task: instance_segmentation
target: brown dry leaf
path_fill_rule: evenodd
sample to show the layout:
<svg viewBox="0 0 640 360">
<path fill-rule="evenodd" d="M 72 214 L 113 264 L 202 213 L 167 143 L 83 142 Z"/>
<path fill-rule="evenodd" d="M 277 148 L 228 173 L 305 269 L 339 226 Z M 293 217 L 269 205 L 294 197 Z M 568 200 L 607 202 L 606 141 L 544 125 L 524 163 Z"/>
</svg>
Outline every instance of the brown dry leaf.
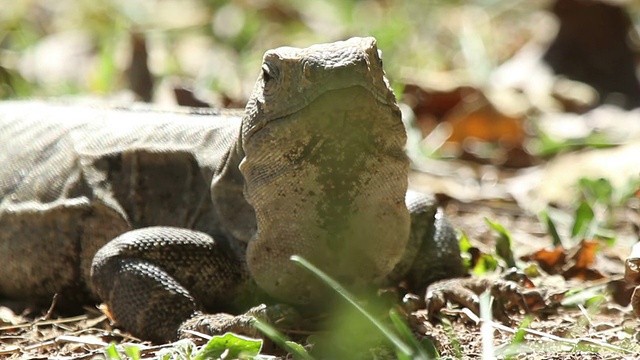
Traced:
<svg viewBox="0 0 640 360">
<path fill-rule="evenodd" d="M 533 289 L 525 291 L 521 294 L 522 300 L 526 306 L 525 309 L 528 309 L 528 311 L 535 311 L 547 308 L 549 303 L 558 303 L 560 302 L 556 299 L 549 298 L 546 293 L 545 289 Z"/>
<path fill-rule="evenodd" d="M 533 261 L 537 262 L 544 271 L 550 274 L 556 274 L 560 272 L 560 270 L 566 261 L 566 255 L 565 250 L 561 245 L 552 250 L 542 249 L 530 255 L 523 256 L 521 260 L 528 261 Z"/>
<path fill-rule="evenodd" d="M 632 248 L 631 253 L 625 262 L 625 274 L 624 278 L 629 284 L 636 285 L 640 285 L 640 243 L 636 243 Z"/>
<path fill-rule="evenodd" d="M 476 96 L 479 92 L 479 90 L 470 86 L 450 84 L 437 88 L 434 86 L 422 86 L 411 83 L 407 83 L 404 88 L 402 101 L 411 107 L 416 117 L 416 121 L 424 136 L 428 135 L 442 120 L 445 116 L 466 98 Z"/>
<path fill-rule="evenodd" d="M 579 268 L 587 268 L 595 262 L 595 256 L 599 248 L 599 243 L 595 241 L 585 240 L 581 242 L 581 246 L 577 248 L 576 252 L 574 254 L 571 258 L 571 260 L 575 261 L 575 266 Z"/>
<path fill-rule="evenodd" d="M 552 250 L 542 249 L 536 252 L 531 255 L 523 256 L 521 260 L 537 262 L 543 270 L 551 274 L 561 274 L 565 279 L 573 278 L 577 278 L 585 280 L 594 280 L 604 278 L 602 272 L 594 268 L 596 261 L 596 255 L 599 249 L 599 244 L 597 241 L 583 240 L 577 247 L 567 250 L 560 246 Z"/>
<path fill-rule="evenodd" d="M 615 303 L 621 306 L 628 306 L 631 300 L 631 296 L 633 292 L 634 288 L 627 283 L 623 279 L 610 281 L 607 285 L 607 290 L 610 294 Z"/>
<path fill-rule="evenodd" d="M 588 240 L 583 240 L 577 248 L 572 251 L 573 254 L 568 257 L 567 266 L 565 266 L 565 270 L 562 275 L 566 278 L 577 278 L 585 280 L 595 280 L 604 278 L 604 275 L 592 266 L 596 263 L 596 257 L 599 247 L 599 242 Z"/>
<path fill-rule="evenodd" d="M 504 146 L 510 148 L 522 146 L 525 135 L 523 127 L 523 119 L 509 116 L 500 112 L 484 95 L 478 92 L 478 93 L 468 96 L 448 113 L 443 120 L 452 125 L 452 132 L 449 141 L 462 144 L 468 138 L 474 138 L 486 142 L 499 142 Z"/>
<path fill-rule="evenodd" d="M 532 165 L 533 159 L 524 149 L 523 143 L 526 138 L 526 133 L 524 127 L 524 117 L 505 114 L 495 104 L 491 102 L 481 89 L 466 85 L 456 84 L 452 79 L 449 83 L 438 86 L 421 86 L 411 83 L 406 85 L 403 96 L 403 101 L 409 105 L 415 114 L 417 123 L 424 137 L 430 133 L 440 124 L 444 124 L 444 128 L 448 134 L 448 138 L 442 151 L 455 155 L 461 154 L 463 158 L 513 167 L 524 167 Z"/>
<path fill-rule="evenodd" d="M 465 85 L 456 86 L 452 83 L 449 88 L 443 89 L 430 88 L 413 84 L 406 84 L 403 95 L 403 102 L 407 103 L 415 113 L 418 125 L 425 135 L 431 132 L 439 122 L 448 122 L 454 127 L 448 141 L 461 143 L 467 138 L 472 137 L 485 142 L 502 142 L 505 146 L 512 147 L 521 145 L 525 135 L 522 124 L 523 118 L 509 116 L 500 112 L 479 89 Z"/>
<path fill-rule="evenodd" d="M 470 159 L 487 160 L 491 163 L 511 167 L 525 167 L 533 165 L 533 159 L 524 149 L 524 141 L 526 137 L 523 118 L 504 114 L 482 94 L 468 97 L 451 111 L 443 120 L 451 126 L 451 134 L 448 140 L 449 145 L 454 144 L 463 151 L 463 157 Z"/>
<path fill-rule="evenodd" d="M 192 87 L 184 83 L 180 83 L 173 86 L 173 91 L 177 104 L 181 106 L 193 107 L 202 108 L 209 108 L 212 106 L 206 102 L 199 99 L 197 95 L 194 91 Z"/>
<path fill-rule="evenodd" d="M 128 67 L 125 71 L 129 85 L 129 87 L 136 95 L 139 99 L 145 102 L 149 102 L 153 99 L 154 84 L 154 80 L 149 68 L 148 61 L 147 42 L 145 36 L 140 33 L 130 33 L 130 40 L 132 49 L 130 57 L 130 62 Z"/>
</svg>

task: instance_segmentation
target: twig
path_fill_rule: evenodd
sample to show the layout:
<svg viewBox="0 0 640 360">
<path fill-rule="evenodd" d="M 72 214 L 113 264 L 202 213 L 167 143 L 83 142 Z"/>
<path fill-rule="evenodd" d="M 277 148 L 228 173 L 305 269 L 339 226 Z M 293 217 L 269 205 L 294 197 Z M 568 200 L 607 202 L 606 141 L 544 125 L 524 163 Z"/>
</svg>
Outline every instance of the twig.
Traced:
<svg viewBox="0 0 640 360">
<path fill-rule="evenodd" d="M 515 329 L 493 321 L 489 321 L 488 324 L 497 329 L 513 334 L 521 330 L 529 334 L 555 341 L 568 344 L 573 346 L 577 346 L 583 343 L 587 343 L 614 350 L 620 351 L 629 354 L 633 354 L 637 355 L 638 353 L 633 351 L 597 340 L 594 339 L 584 338 L 569 339 L 560 337 L 555 335 L 528 328 Z M 479 318 L 470 310 L 465 308 L 462 311 L 473 320 L 481 324 L 484 321 Z"/>
<path fill-rule="evenodd" d="M 51 320 L 39 321 L 35 321 L 27 323 L 22 324 L 10 325 L 0 327 L 0 331 L 17 329 L 35 326 L 55 325 L 58 324 L 74 322 L 88 319 L 87 315 L 78 315 L 80 316 Z"/>
</svg>

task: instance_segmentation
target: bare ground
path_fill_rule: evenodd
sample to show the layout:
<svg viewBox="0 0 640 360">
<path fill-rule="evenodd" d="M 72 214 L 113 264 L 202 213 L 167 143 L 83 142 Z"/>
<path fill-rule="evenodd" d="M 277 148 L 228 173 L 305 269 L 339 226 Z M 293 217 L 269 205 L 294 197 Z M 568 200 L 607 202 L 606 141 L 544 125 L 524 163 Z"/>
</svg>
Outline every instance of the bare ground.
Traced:
<svg viewBox="0 0 640 360">
<path fill-rule="evenodd" d="M 621 257 L 613 256 L 613 261 L 605 266 L 619 269 L 619 274 L 612 274 L 606 269 L 607 277 L 592 281 L 569 279 L 545 274 L 533 280 L 542 287 L 553 288 L 560 292 L 594 289 L 603 296 L 597 305 L 561 305 L 551 311 L 528 314 L 522 312 L 511 315 L 511 324 L 479 322 L 469 310 L 452 307 L 443 312 L 443 322 L 435 325 L 426 321 L 424 310 L 417 311 L 408 318 L 418 338 L 426 337 L 432 340 L 443 358 L 479 359 L 483 357 L 483 335 L 492 344 L 494 356 L 501 358 L 526 359 L 623 359 L 640 357 L 640 347 L 636 340 L 638 325 L 629 306 L 621 306 L 614 300 L 615 296 L 629 296 L 619 287 L 623 263 Z M 0 357 L 10 359 L 84 359 L 105 357 L 105 351 L 110 343 L 119 344 L 120 354 L 124 356 L 123 348 L 135 343 L 141 351 L 141 358 L 154 358 L 160 350 L 173 345 L 153 346 L 112 327 L 107 317 L 95 308 L 87 307 L 82 315 L 74 317 L 52 317 L 46 313 L 38 317 L 15 314 L 8 306 L 0 307 Z M 445 207 L 457 228 L 461 229 L 481 247 L 491 248 L 494 236 L 484 223 L 485 216 L 498 221 L 513 232 L 515 251 L 521 255 L 549 245 L 549 239 L 536 218 L 508 203 L 479 201 L 471 203 L 463 203 L 451 200 Z M 489 330 L 481 333 L 483 323 Z M 521 325 L 523 333 L 515 334 Z M 624 218 L 619 225 L 624 229 Z"/>
</svg>

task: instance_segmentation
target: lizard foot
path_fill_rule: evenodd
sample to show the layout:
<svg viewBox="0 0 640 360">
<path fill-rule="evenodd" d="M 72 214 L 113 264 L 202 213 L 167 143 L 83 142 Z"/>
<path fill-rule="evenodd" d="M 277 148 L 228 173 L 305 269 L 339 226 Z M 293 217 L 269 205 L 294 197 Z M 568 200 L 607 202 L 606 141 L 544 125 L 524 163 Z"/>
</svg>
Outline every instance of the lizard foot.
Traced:
<svg viewBox="0 0 640 360">
<path fill-rule="evenodd" d="M 249 309 L 246 313 L 239 315 L 233 315 L 225 313 L 208 314 L 198 313 L 185 322 L 180 326 L 179 333 L 179 338 L 194 338 L 194 332 L 201 333 L 208 335 L 219 335 L 230 332 L 255 338 L 264 338 L 263 334 L 259 331 L 255 324 L 257 319 L 272 326 L 289 328 L 295 326 L 299 319 L 299 315 L 295 309 L 287 305 L 280 304 L 267 306 L 263 304 Z"/>
<path fill-rule="evenodd" d="M 498 278 L 485 277 L 481 278 L 458 278 L 439 281 L 429 286 L 425 298 L 426 308 L 429 320 L 433 322 L 442 309 L 446 306 L 448 302 L 457 304 L 468 308 L 476 314 L 479 314 L 479 295 L 488 290 L 494 298 L 493 307 L 493 314 L 496 319 L 507 324 L 511 322 L 507 312 L 516 309 L 520 309 L 527 312 L 546 307 L 544 292 L 540 289 L 531 289 L 532 285 L 524 275 L 514 279 L 513 274 L 507 274 L 508 278 L 504 277 Z"/>
<path fill-rule="evenodd" d="M 628 258 L 625 262 L 625 279 L 628 284 L 632 286 L 636 286 L 631 297 L 631 303 L 635 317 L 640 317 L 640 243 L 633 246 L 632 251 Z"/>
</svg>

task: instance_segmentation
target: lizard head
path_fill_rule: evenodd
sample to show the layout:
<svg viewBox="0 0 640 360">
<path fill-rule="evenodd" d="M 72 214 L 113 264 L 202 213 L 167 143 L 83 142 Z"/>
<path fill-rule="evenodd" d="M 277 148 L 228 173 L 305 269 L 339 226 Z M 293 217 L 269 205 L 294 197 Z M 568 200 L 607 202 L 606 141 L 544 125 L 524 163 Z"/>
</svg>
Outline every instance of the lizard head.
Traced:
<svg viewBox="0 0 640 360">
<path fill-rule="evenodd" d="M 257 231 L 247 248 L 247 262 L 253 277 L 260 287 L 272 296 L 293 303 L 312 303 L 321 299 L 325 287 L 289 260 L 291 255 L 300 255 L 348 286 L 355 288 L 382 284 L 404 253 L 409 231 L 409 216 L 404 200 L 407 187 L 408 160 L 404 152 L 406 136 L 398 106 L 385 76 L 375 38 L 353 38 L 347 41 L 316 45 L 303 49 L 284 47 L 269 51 L 264 56 L 262 70 L 247 107 L 241 130 L 241 144 L 244 157 L 239 167 L 245 181 L 244 195 L 256 212 Z"/>
</svg>

